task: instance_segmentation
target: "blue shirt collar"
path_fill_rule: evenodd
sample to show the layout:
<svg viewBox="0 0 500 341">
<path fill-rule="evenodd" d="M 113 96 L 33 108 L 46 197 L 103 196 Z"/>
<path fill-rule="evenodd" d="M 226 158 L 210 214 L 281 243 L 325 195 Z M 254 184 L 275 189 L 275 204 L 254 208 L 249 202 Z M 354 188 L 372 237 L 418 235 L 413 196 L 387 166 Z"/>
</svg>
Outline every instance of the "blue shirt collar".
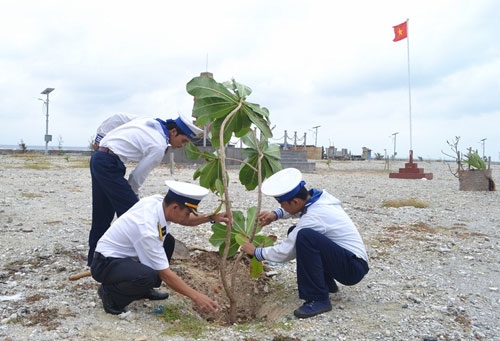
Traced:
<svg viewBox="0 0 500 341">
<path fill-rule="evenodd" d="M 160 118 L 156 118 L 156 122 L 157 121 L 159 122 L 161 127 L 162 127 L 163 131 L 166 136 L 167 145 L 169 143 L 170 133 L 166 126 L 166 121 L 161 120 Z"/>
<path fill-rule="evenodd" d="M 312 189 L 308 191 L 311 197 L 307 200 L 304 207 L 301 212 L 300 216 L 301 216 L 307 213 L 307 211 L 308 207 L 315 203 L 321 196 L 323 192 L 322 190 Z"/>
</svg>

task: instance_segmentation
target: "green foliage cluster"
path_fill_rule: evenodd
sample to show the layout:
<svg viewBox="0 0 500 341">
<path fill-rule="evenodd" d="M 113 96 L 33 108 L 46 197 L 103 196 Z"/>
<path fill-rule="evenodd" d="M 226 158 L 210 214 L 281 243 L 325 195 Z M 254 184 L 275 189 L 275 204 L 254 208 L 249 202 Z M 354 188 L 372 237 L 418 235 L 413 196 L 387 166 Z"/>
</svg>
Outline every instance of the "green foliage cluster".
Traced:
<svg viewBox="0 0 500 341">
<path fill-rule="evenodd" d="M 227 257 L 229 258 L 234 257 L 241 245 L 253 236 L 253 244 L 258 247 L 264 247 L 273 245 L 274 240 L 271 236 L 259 235 L 261 231 L 261 227 L 256 224 L 257 212 L 257 208 L 255 206 L 248 208 L 246 219 L 243 212 L 239 211 L 233 211 L 233 221 L 234 221 L 231 232 L 229 251 Z M 226 232 L 227 226 L 220 223 L 214 223 L 212 227 L 213 234 L 209 240 L 212 245 L 219 248 L 219 253 L 222 257 L 226 244 Z M 252 258 L 251 265 L 251 273 L 252 277 L 258 277 L 263 270 L 263 265 L 254 258 Z"/>
<path fill-rule="evenodd" d="M 199 183 L 221 197 L 221 204 L 217 210 L 220 210 L 224 201 L 224 194 L 229 182 L 224 183 L 223 168 L 224 159 L 222 155 L 225 145 L 230 142 L 233 135 L 240 138 L 246 147 L 241 154 L 245 157 L 240 167 L 239 181 L 248 190 L 255 190 L 259 184 L 259 178 L 265 179 L 281 169 L 279 146 L 268 143 L 268 138 L 272 137 L 272 132 L 270 128 L 269 111 L 254 103 L 247 102 L 246 98 L 253 92 L 250 88 L 235 81 L 220 83 L 209 77 L 195 77 L 187 85 L 187 91 L 195 97 L 193 112 L 199 126 L 210 126 L 210 141 L 217 150 L 213 153 L 207 152 L 201 153 L 198 148 L 191 143 L 185 147 L 186 155 L 192 159 L 203 158 L 206 162 L 197 168 L 193 176 L 194 179 L 199 179 Z M 252 237 L 261 230 L 256 225 L 257 207 L 250 207 L 247 212 L 247 219 L 241 211 L 232 211 L 234 222 L 232 229 L 228 257 L 233 257 L 241 244 Z M 214 246 L 218 247 L 221 256 L 226 245 L 226 226 L 217 222 L 212 228 L 214 233 L 210 241 Z M 255 246 L 263 246 L 272 245 L 272 240 L 266 236 L 254 236 L 253 241 Z M 253 125 L 260 131 L 260 141 L 256 135 Z"/>
<path fill-rule="evenodd" d="M 272 137 L 272 133 L 269 125 L 269 112 L 267 108 L 262 108 L 257 104 L 246 102 L 246 98 L 253 92 L 249 87 L 238 83 L 234 80 L 230 82 L 218 83 L 212 78 L 208 77 L 194 77 L 187 85 L 187 92 L 195 97 L 193 112 L 199 126 L 212 125 L 212 135 L 211 142 L 214 147 L 220 147 L 220 129 L 227 116 L 237 108 L 236 112 L 227 122 L 223 132 L 223 145 L 227 144 L 230 140 L 233 134 L 237 137 L 244 137 L 250 130 L 253 123 L 266 138 Z"/>
<path fill-rule="evenodd" d="M 226 119 L 222 141 L 224 146 L 229 143 L 233 135 L 240 138 L 247 147 L 242 154 L 246 157 L 241 166 L 239 176 L 240 182 L 249 190 L 255 189 L 258 184 L 258 162 L 261 161 L 262 171 L 262 178 L 265 179 L 281 169 L 279 146 L 268 143 L 268 138 L 273 137 L 270 128 L 269 113 L 266 108 L 262 108 L 257 104 L 244 101 L 252 92 L 250 88 L 235 81 L 220 83 L 209 77 L 196 77 L 187 84 L 187 91 L 195 97 L 193 112 L 199 126 L 210 125 L 210 141 L 215 148 L 219 148 L 221 144 L 221 127 Z M 220 150 L 216 150 L 215 154 L 206 152 L 202 154 L 193 144 L 188 144 L 185 149 L 187 156 L 192 159 L 203 158 L 207 162 L 199 167 L 194 175 L 194 179 L 200 178 L 200 185 L 210 189 L 216 193 L 221 193 L 221 184 L 217 184 L 217 180 L 222 180 L 222 170 Z M 252 123 L 258 128 L 261 134 L 260 142 L 252 128 Z M 264 154 L 259 160 L 259 151 Z M 229 119 L 228 114 L 235 112 Z"/>
<path fill-rule="evenodd" d="M 461 152 L 459 148 L 460 136 L 455 136 L 455 140 L 448 140 L 446 141 L 450 148 L 453 154 L 450 154 L 443 152 L 442 153 L 447 156 L 454 158 L 457 164 L 457 170 L 454 175 L 458 173 L 459 170 L 464 170 L 463 164 L 467 165 L 471 169 L 476 169 L 485 170 L 487 167 L 485 162 L 482 158 L 478 153 L 476 149 L 473 153 L 472 148 L 467 149 L 470 151 L 466 153 Z M 462 154 L 463 156 L 464 159 L 462 159 Z"/>
<path fill-rule="evenodd" d="M 479 155 L 477 151 L 464 155 L 465 160 L 464 161 L 469 167 L 474 169 L 485 170 L 486 168 L 486 164 L 482 157 Z"/>
</svg>

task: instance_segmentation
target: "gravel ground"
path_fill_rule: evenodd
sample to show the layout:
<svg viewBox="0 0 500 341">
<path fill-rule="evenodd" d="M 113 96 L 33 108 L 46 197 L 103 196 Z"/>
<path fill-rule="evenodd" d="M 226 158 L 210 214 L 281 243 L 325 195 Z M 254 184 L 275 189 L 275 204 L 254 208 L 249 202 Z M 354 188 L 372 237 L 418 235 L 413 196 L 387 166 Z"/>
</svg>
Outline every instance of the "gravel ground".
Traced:
<svg viewBox="0 0 500 341">
<path fill-rule="evenodd" d="M 500 201 L 498 192 L 466 192 L 458 190 L 458 181 L 443 162 L 420 162 L 418 166 L 435 175 L 433 180 L 414 180 L 390 179 L 381 161 L 355 161 L 347 162 L 318 163 L 315 174 L 304 174 L 309 187 L 324 188 L 342 200 L 345 209 L 357 225 L 367 247 L 372 269 L 362 282 L 352 287 L 340 286 L 340 292 L 331 295 L 333 311 L 308 319 L 300 320 L 293 318 L 292 310 L 302 303 L 297 296 L 294 263 L 270 265 L 277 275 L 272 278 L 273 285 L 282 289 L 282 296 L 272 302 L 286 311 L 274 321 L 224 327 L 207 323 L 199 339 L 208 340 L 500 340 L 500 295 L 498 288 L 500 281 Z M 133 302 L 126 314 L 115 316 L 104 313 L 96 293 L 97 285 L 90 277 L 72 282 L 67 279 L 70 274 L 85 270 L 86 244 L 91 215 L 91 191 L 87 157 L 77 155 L 16 157 L 2 155 L 0 159 L 0 240 L 2 253 L 0 259 L 0 337 L 10 340 L 184 340 L 190 337 L 163 335 L 173 324 L 159 319 L 151 302 Z M 176 168 L 172 176 L 168 164 L 154 170 L 148 178 L 142 196 L 165 192 L 164 179 L 191 181 L 194 168 Z M 174 236 L 191 247 L 211 249 L 208 242 L 211 232 L 209 223 L 197 227 L 174 227 Z M 256 203 L 256 192 L 247 192 L 238 184 L 236 171 L 231 170 L 231 198 L 235 209 L 243 209 Z M 416 199 L 430 204 L 427 208 L 404 207 L 396 208 L 383 207 L 384 202 L 399 199 Z M 293 221 L 279 221 L 266 227 L 268 232 L 282 238 Z M 214 196 L 201 202 L 200 210 L 208 212 L 218 204 Z M 189 301 L 173 292 L 166 304 L 183 301 L 188 308 Z M 493 178 L 500 185 L 500 165 L 493 165 Z M 275 200 L 264 198 L 264 209 L 275 208 Z M 402 161 L 390 164 L 392 172 L 404 166 Z"/>
</svg>

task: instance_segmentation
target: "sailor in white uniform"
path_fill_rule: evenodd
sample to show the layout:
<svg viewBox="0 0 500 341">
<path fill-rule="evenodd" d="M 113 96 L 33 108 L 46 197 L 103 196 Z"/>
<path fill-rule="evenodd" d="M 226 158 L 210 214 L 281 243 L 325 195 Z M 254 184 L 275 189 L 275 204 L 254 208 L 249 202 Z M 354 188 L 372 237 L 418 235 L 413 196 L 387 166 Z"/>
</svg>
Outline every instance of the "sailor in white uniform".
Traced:
<svg viewBox="0 0 500 341">
<path fill-rule="evenodd" d="M 159 300 L 168 298 L 168 293 L 152 289 L 159 287 L 163 281 L 173 290 L 188 297 L 202 309 L 208 312 L 214 312 L 219 308 L 219 304 L 206 295 L 193 289 L 170 269 L 170 258 L 173 252 L 175 240 L 170 234 L 171 223 L 175 223 L 183 225 L 192 226 L 208 222 L 216 222 L 229 223 L 226 213 L 219 213 L 215 215 L 198 214 L 197 210 L 199 202 L 208 194 L 208 190 L 195 184 L 173 181 L 165 181 L 169 189 L 165 197 L 158 195 L 143 198 L 115 221 L 98 242 L 91 267 L 92 277 L 101 284 L 98 290 L 105 312 L 112 314 L 119 314 L 125 311 L 125 307 L 135 300 L 147 298 L 153 300 Z"/>
<path fill-rule="evenodd" d="M 306 302 L 293 312 L 295 316 L 301 318 L 311 317 L 332 310 L 329 294 L 338 291 L 337 281 L 345 285 L 354 285 L 361 281 L 369 270 L 367 253 L 361 237 L 355 225 L 343 209 L 339 200 L 324 190 L 311 189 L 307 190 L 300 171 L 294 168 L 287 168 L 276 173 L 262 183 L 262 192 L 266 195 L 273 196 L 280 203 L 281 207 L 273 211 L 264 211 L 259 214 L 260 225 L 264 226 L 275 220 L 293 217 L 299 217 L 298 223 L 289 229 L 287 237 L 279 244 L 265 248 L 256 247 L 248 241 L 242 245 L 241 250 L 246 253 L 255 256 L 259 261 L 286 262 L 296 257 L 299 297 Z"/>
<path fill-rule="evenodd" d="M 101 123 L 97 129 L 95 138 L 93 144 L 93 150 L 98 150 L 100 142 L 105 135 L 115 128 L 138 117 L 129 114 L 123 113 L 119 113 L 113 115 L 109 117 Z"/>
<path fill-rule="evenodd" d="M 151 171 L 161 163 L 168 147 L 180 148 L 203 131 L 192 122 L 192 118 L 181 116 L 174 120 L 170 119 L 166 121 L 152 118 L 141 118 L 133 119 L 116 127 L 110 131 L 100 140 L 98 149 L 93 153 L 90 162 L 90 169 L 92 181 L 92 221 L 89 236 L 89 248 L 87 265 L 91 265 L 96 244 L 99 239 L 109 227 L 115 215 L 119 217 L 138 201 L 141 187 Z M 135 162 L 136 166 L 129 175 L 128 179 L 125 178 L 127 162 Z"/>
</svg>

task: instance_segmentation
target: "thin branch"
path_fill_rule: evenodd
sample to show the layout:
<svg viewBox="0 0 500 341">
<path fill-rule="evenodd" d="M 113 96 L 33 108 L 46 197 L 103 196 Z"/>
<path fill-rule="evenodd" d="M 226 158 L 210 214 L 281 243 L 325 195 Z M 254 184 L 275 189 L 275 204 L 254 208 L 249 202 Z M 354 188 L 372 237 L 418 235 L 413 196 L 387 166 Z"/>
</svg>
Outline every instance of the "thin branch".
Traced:
<svg viewBox="0 0 500 341">
<path fill-rule="evenodd" d="M 262 198 L 261 189 L 262 182 L 261 167 L 263 155 L 262 151 L 260 148 L 260 143 L 256 143 L 258 154 L 258 161 L 257 163 L 258 169 L 253 168 L 257 172 L 258 180 L 258 197 L 257 214 L 250 236 L 249 241 L 252 242 L 257 230 L 258 222 L 258 215 L 260 211 Z M 233 268 L 231 280 L 231 285 L 234 289 L 236 281 L 237 267 L 239 266 L 241 259 L 247 254 L 240 252 L 237 257 L 235 263 L 233 264 Z M 253 137 L 254 135 L 254 139 L 258 142 L 254 131 L 252 131 Z"/>
<path fill-rule="evenodd" d="M 225 162 L 226 160 L 224 142 L 224 130 L 227 123 L 238 111 L 241 107 L 243 103 L 240 101 L 235 109 L 229 114 L 225 118 L 220 128 L 219 144 L 221 149 L 220 157 L 221 161 L 222 174 L 226 212 L 229 219 L 226 229 L 226 242 L 221 261 L 221 266 L 220 271 L 222 283 L 230 302 L 230 311 L 229 316 L 232 323 L 235 318 L 236 312 L 236 298 L 233 291 L 234 287 L 230 288 L 227 281 L 225 267 L 226 269 L 227 257 L 229 252 L 233 217 L 231 210 L 231 202 L 229 198 L 228 182 Z"/>
</svg>

